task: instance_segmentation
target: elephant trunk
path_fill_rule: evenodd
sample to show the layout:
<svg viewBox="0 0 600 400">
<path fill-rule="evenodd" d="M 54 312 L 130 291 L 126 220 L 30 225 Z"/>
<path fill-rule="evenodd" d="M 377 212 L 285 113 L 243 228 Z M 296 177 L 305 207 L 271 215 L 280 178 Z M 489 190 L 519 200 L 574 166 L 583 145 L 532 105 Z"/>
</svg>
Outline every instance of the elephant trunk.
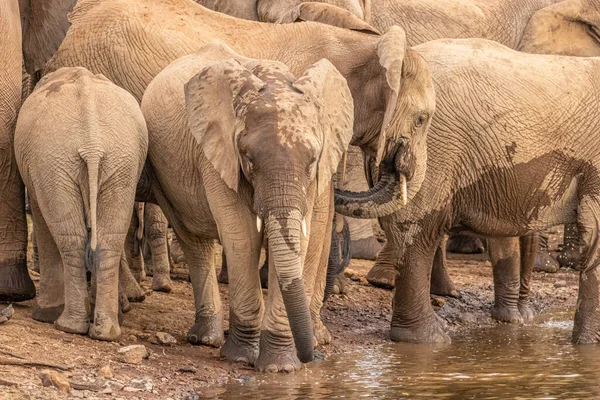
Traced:
<svg viewBox="0 0 600 400">
<path fill-rule="evenodd" d="M 272 259 L 280 287 L 284 304 L 286 309 L 299 360 L 304 363 L 312 361 L 314 344 L 313 329 L 309 306 L 303 282 L 303 269 L 301 253 L 301 235 L 306 234 L 305 222 L 300 209 L 282 208 L 274 212 L 270 211 L 265 222 L 265 232 L 269 241 L 269 254 Z"/>
</svg>

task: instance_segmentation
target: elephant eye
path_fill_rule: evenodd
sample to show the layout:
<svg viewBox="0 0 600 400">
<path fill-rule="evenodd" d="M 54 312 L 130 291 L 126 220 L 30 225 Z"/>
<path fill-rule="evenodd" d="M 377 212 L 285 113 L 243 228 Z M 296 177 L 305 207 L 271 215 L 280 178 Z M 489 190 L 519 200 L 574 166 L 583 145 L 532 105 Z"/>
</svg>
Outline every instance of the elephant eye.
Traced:
<svg viewBox="0 0 600 400">
<path fill-rule="evenodd" d="M 427 114 L 423 113 L 420 114 L 416 116 L 418 117 L 415 118 L 414 123 L 415 127 L 420 127 L 426 122 L 427 118 Z"/>
</svg>

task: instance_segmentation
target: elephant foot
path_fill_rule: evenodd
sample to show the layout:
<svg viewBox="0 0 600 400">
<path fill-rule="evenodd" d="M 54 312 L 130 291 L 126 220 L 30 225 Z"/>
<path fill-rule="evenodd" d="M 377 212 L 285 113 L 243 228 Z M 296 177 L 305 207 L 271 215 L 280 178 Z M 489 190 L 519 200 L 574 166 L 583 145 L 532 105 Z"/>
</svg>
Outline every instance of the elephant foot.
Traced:
<svg viewBox="0 0 600 400">
<path fill-rule="evenodd" d="M 122 313 L 126 313 L 132 310 L 132 307 L 129 301 L 125 295 L 119 295 L 119 306 L 120 310 Z"/>
<path fill-rule="evenodd" d="M 268 287 L 268 260 L 266 260 L 264 264 L 262 266 L 259 272 L 260 279 L 261 285 L 262 288 L 267 289 Z"/>
<path fill-rule="evenodd" d="M 580 260 L 581 256 L 579 251 L 576 249 L 572 249 L 565 247 L 558 255 L 556 258 L 557 261 L 562 268 L 570 268 L 578 270 L 580 266 Z"/>
<path fill-rule="evenodd" d="M 325 326 L 320 318 L 313 319 L 313 332 L 316 344 L 315 347 L 329 344 L 332 340 L 332 337 L 329 331 Z"/>
<path fill-rule="evenodd" d="M 169 274 L 162 274 L 160 275 L 156 274 L 158 275 L 153 276 L 152 283 L 152 290 L 155 291 L 169 293 L 172 291 L 172 283 Z"/>
<path fill-rule="evenodd" d="M 219 274 L 217 278 L 218 283 L 224 284 L 228 284 L 228 272 L 226 267 L 222 267 Z"/>
<path fill-rule="evenodd" d="M 395 342 L 402 342 L 422 344 L 427 343 L 450 343 L 451 341 L 450 337 L 446 334 L 440 324 L 434 316 L 434 321 L 426 325 L 421 324 L 415 327 L 404 327 L 392 326 L 390 332 L 390 339 Z"/>
<path fill-rule="evenodd" d="M 125 286 L 125 291 L 127 299 L 131 302 L 143 302 L 145 299 L 145 292 L 137 282 L 130 281 Z"/>
<path fill-rule="evenodd" d="M 277 339 L 271 334 L 265 331 L 261 332 L 260 348 L 260 352 L 255 364 L 256 371 L 270 373 L 283 372 L 290 373 L 300 370 L 302 364 L 299 360 L 296 354 L 296 350 L 292 340 L 291 344 L 281 345 L 276 344 Z"/>
<path fill-rule="evenodd" d="M 64 305 L 60 305 L 60 306 L 40 308 L 41 307 L 35 307 L 32 311 L 32 318 L 37 321 L 45 323 L 53 323 L 60 317 L 64 310 Z"/>
<path fill-rule="evenodd" d="M 581 309 L 576 311 L 574 321 L 574 326 L 572 336 L 572 342 L 575 344 L 594 344 L 600 342 L 600 332 L 597 330 L 600 325 L 600 316 L 598 311 L 582 311 Z"/>
<path fill-rule="evenodd" d="M 375 263 L 367 275 L 367 281 L 373 286 L 391 290 L 395 285 L 396 272 L 393 266 L 383 264 Z"/>
<path fill-rule="evenodd" d="M 524 322 L 532 322 L 535 315 L 535 313 L 529 301 L 519 301 L 518 305 L 518 309 Z"/>
<path fill-rule="evenodd" d="M 518 308 L 514 307 L 510 307 L 503 305 L 494 305 L 491 310 L 491 317 L 495 320 L 500 322 L 504 322 L 512 324 L 520 324 L 524 322 L 523 318 Z"/>
<path fill-rule="evenodd" d="M 184 263 L 186 262 L 185 256 L 178 241 L 174 238 L 170 246 L 170 255 L 172 260 L 175 264 Z"/>
<path fill-rule="evenodd" d="M 188 332 L 187 337 L 188 342 L 193 345 L 204 345 L 218 348 L 222 346 L 224 342 L 223 317 L 220 312 L 215 315 L 207 317 L 196 317 L 196 322 L 190 329 Z"/>
<path fill-rule="evenodd" d="M 350 246 L 351 250 L 352 258 L 368 260 L 376 260 L 378 254 L 383 246 L 375 237 L 366 238 L 357 240 L 352 240 Z"/>
<path fill-rule="evenodd" d="M 121 334 L 121 330 L 119 324 L 114 324 L 113 319 L 104 315 L 100 315 L 95 318 L 93 323 L 90 328 L 89 335 L 92 339 L 104 341 L 116 341 Z"/>
<path fill-rule="evenodd" d="M 332 291 L 335 294 L 347 294 L 349 285 L 348 286 L 348 281 L 343 272 L 339 274 L 338 274 L 335 279 Z"/>
<path fill-rule="evenodd" d="M 250 365 L 254 365 L 259 353 L 259 342 L 258 337 L 251 342 L 239 340 L 235 335 L 232 335 L 230 330 L 230 334 L 220 351 L 221 356 L 229 361 L 244 363 Z"/>
<path fill-rule="evenodd" d="M 539 272 L 554 273 L 558 272 L 559 266 L 559 262 L 552 257 L 549 252 L 543 250 L 539 250 L 536 254 L 533 266 L 533 271 Z"/>
<path fill-rule="evenodd" d="M 136 282 L 139 284 L 144 280 L 146 279 L 146 271 L 142 270 L 143 271 L 132 271 L 132 274 Z"/>
<path fill-rule="evenodd" d="M 89 318 L 82 319 L 78 319 L 74 318 L 68 316 L 66 312 L 63 312 L 59 318 L 54 322 L 54 327 L 59 330 L 68 333 L 84 335 L 88 333 L 90 326 Z"/>
<path fill-rule="evenodd" d="M 450 237 L 448 241 L 447 247 L 447 251 L 452 253 L 467 254 L 480 254 L 484 252 L 485 248 L 482 241 L 480 239 L 468 236 L 462 235 L 456 235 Z"/>
<path fill-rule="evenodd" d="M 20 302 L 32 299 L 36 296 L 36 289 L 34 284 L 29 275 L 25 260 L 4 260 L 0 262 L 0 303 L 9 302 L 7 303 Z"/>
</svg>

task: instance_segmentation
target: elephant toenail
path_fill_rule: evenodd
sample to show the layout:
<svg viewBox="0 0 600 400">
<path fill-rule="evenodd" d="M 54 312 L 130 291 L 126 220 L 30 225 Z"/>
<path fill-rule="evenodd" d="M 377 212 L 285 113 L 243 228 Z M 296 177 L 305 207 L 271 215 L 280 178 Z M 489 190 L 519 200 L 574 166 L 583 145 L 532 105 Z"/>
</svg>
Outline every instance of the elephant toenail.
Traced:
<svg viewBox="0 0 600 400">
<path fill-rule="evenodd" d="M 290 373 L 294 372 L 295 370 L 294 366 L 290 364 L 285 364 L 282 369 L 283 372 Z"/>
<path fill-rule="evenodd" d="M 195 334 L 192 334 L 188 335 L 188 341 L 191 343 L 196 343 L 198 342 L 198 338 Z"/>
<path fill-rule="evenodd" d="M 211 340 L 212 339 L 208 336 L 203 336 L 202 339 L 202 343 L 205 344 L 210 344 Z"/>
<path fill-rule="evenodd" d="M 278 372 L 278 370 L 277 366 L 273 364 L 269 364 L 265 369 L 265 372 L 269 373 L 273 373 Z"/>
<path fill-rule="evenodd" d="M 249 361 L 247 357 L 240 356 L 235 359 L 235 362 L 245 363 L 249 363 Z"/>
</svg>

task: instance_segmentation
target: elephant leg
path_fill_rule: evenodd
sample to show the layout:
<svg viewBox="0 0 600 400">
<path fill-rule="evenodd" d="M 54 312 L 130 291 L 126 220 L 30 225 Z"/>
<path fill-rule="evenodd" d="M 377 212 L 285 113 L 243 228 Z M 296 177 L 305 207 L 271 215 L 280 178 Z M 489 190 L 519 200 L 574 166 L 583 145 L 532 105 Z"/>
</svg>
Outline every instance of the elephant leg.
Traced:
<svg viewBox="0 0 600 400">
<path fill-rule="evenodd" d="M 146 203 L 145 208 L 145 236 L 150 242 L 152 257 L 152 291 L 171 292 L 172 288 L 172 283 L 170 277 L 170 268 L 167 239 L 168 229 L 168 221 L 158 205 Z"/>
<path fill-rule="evenodd" d="M 218 282 L 224 284 L 228 284 L 229 282 L 228 272 L 227 259 L 224 251 L 222 251 L 222 253 L 221 258 L 222 256 L 221 268 L 220 272 L 218 276 Z"/>
<path fill-rule="evenodd" d="M 125 241 L 124 251 L 121 256 L 119 270 L 119 277 L 124 293 L 130 302 L 141 302 L 145 300 L 145 292 L 139 284 L 134 274 L 137 272 L 139 277 L 143 267 L 143 261 L 139 246 L 139 242 L 136 238 L 139 223 L 136 212 L 133 213 Z"/>
<path fill-rule="evenodd" d="M 524 321 L 528 322 L 532 321 L 535 314 L 530 301 L 530 283 L 535 259 L 538 252 L 539 245 L 538 241 L 539 235 L 536 233 L 520 237 L 520 252 L 521 256 L 520 265 L 520 285 L 518 307 L 520 313 Z"/>
<path fill-rule="evenodd" d="M 579 234 L 577 224 L 564 224 L 564 235 L 563 239 L 564 243 L 561 253 L 558 255 L 557 260 L 562 268 L 569 268 L 578 269 L 580 265 L 580 260 L 581 256 L 580 251 Z"/>
<path fill-rule="evenodd" d="M 577 213 L 577 222 L 582 253 L 578 297 L 575 315 L 572 342 L 578 344 L 596 343 L 600 342 L 600 271 L 597 267 L 600 263 L 600 203 L 596 198 L 586 194 L 580 196 L 580 202 Z"/>
<path fill-rule="evenodd" d="M 495 298 L 491 313 L 492 318 L 502 322 L 517 323 L 522 323 L 523 319 L 519 311 L 518 306 L 520 283 L 521 258 L 519 246 L 519 238 L 515 237 L 498 238 L 490 238 L 488 241 L 488 249 L 492 264 L 494 284 L 494 292 Z"/>
<path fill-rule="evenodd" d="M 537 240 L 538 245 L 536 249 L 536 252 L 532 267 L 534 271 L 550 273 L 554 273 L 558 271 L 560 265 L 559 265 L 558 261 L 553 258 L 549 251 L 548 244 L 548 236 L 543 233 L 538 233 L 540 234 L 536 234 Z"/>
<path fill-rule="evenodd" d="M 185 261 L 185 257 L 177 239 L 174 235 L 172 239 L 170 247 L 170 255 L 172 260 L 174 264 L 184 263 Z"/>
<path fill-rule="evenodd" d="M 450 342 L 450 338 L 443 330 L 431 304 L 430 297 L 430 276 L 435 252 L 443 239 L 441 235 L 435 241 L 436 233 L 423 231 L 417 235 L 413 233 L 416 229 L 411 226 L 398 237 L 394 237 L 395 246 L 394 253 L 390 252 L 390 259 L 396 260 L 396 288 L 393 303 L 393 310 L 390 334 L 391 341 L 417 343 L 431 343 Z M 388 240 L 388 245 L 391 251 L 392 246 Z M 413 236 L 409 240 L 408 236 Z"/>
<path fill-rule="evenodd" d="M 142 251 L 143 219 L 143 212 L 144 208 L 143 203 L 137 203 L 133 210 L 131 221 L 127 235 L 126 244 L 128 251 L 126 252 L 127 262 L 135 280 L 139 283 L 146 278 L 144 262 Z M 128 291 L 127 295 L 130 301 L 135 301 L 131 295 Z M 130 288 L 126 287 L 126 291 Z"/>
<path fill-rule="evenodd" d="M 32 270 L 39 273 L 40 272 L 39 263 L 39 253 L 36 236 L 35 231 L 35 229 L 32 229 L 31 235 L 32 249 L 32 256 L 33 260 Z"/>
<path fill-rule="evenodd" d="M 313 287 L 310 302 L 310 308 L 316 345 L 323 345 L 331 343 L 331 335 L 323 323 L 321 317 L 321 310 L 323 306 L 328 267 L 328 263 L 331 246 L 331 240 L 326 240 L 332 237 L 334 211 L 333 202 L 333 194 L 327 191 L 317 201 L 314 207 L 311 222 L 311 228 L 303 276 L 307 290 Z"/>
<path fill-rule="evenodd" d="M 214 240 L 200 238 L 175 225 L 174 229 L 187 261 L 193 290 L 195 306 L 195 320 L 187 335 L 188 342 L 195 345 L 203 345 L 215 347 L 219 347 L 224 343 L 223 314 L 219 291 L 214 263 Z"/>
<path fill-rule="evenodd" d="M 268 244 L 268 239 L 265 239 L 264 243 L 265 255 L 265 260 L 263 264 L 260 269 L 259 274 L 260 278 L 261 286 L 264 290 L 268 288 L 268 267 L 269 269 L 268 260 L 269 249 Z"/>
<path fill-rule="evenodd" d="M 89 336 L 98 340 L 113 341 L 117 340 L 121 333 L 119 321 L 119 274 L 121 258 L 124 251 L 123 244 L 126 240 L 130 223 L 130 211 L 133 207 L 134 200 L 132 197 L 129 203 L 129 208 L 114 210 L 113 202 L 99 202 L 98 207 L 97 237 L 98 245 L 95 256 L 97 260 L 95 269 L 96 297 L 93 323 L 89 332 Z M 119 199 L 124 197 L 116 193 L 112 195 Z M 101 218 L 104 216 L 110 216 L 110 218 Z"/>
<path fill-rule="evenodd" d="M 451 236 L 449 240 L 447 250 L 452 253 L 467 254 L 480 254 L 484 252 L 485 248 L 482 241 L 478 238 L 476 238 L 466 235 L 459 234 Z"/>
<path fill-rule="evenodd" d="M 119 271 L 119 281 L 124 294 L 130 302 L 143 302 L 145 299 L 145 292 L 143 288 L 139 285 L 132 273 L 127 260 L 126 253 L 128 251 L 124 251 L 120 258 Z"/>
<path fill-rule="evenodd" d="M 386 289 L 393 289 L 395 284 L 396 274 L 394 263 L 392 259 L 392 250 L 386 242 L 378 255 L 375 263 L 368 273 L 367 275 L 367 279 L 370 284 L 374 286 Z"/>
<path fill-rule="evenodd" d="M 433 263 L 431 279 L 430 293 L 435 295 L 444 296 L 458 297 L 458 293 L 456 290 L 455 286 L 450 277 L 447 270 L 446 245 L 447 238 L 445 235 L 444 238 L 436 250 Z"/>
<path fill-rule="evenodd" d="M 37 250 L 39 255 L 40 276 L 39 285 L 39 294 L 36 300 L 37 305 L 32 312 L 32 318 L 38 321 L 43 322 L 52 323 L 57 320 L 63 311 L 65 299 L 64 292 L 63 264 L 61 258 L 60 253 L 35 200 L 30 197 L 30 205 L 32 212 L 32 217 L 36 233 Z"/>
</svg>

